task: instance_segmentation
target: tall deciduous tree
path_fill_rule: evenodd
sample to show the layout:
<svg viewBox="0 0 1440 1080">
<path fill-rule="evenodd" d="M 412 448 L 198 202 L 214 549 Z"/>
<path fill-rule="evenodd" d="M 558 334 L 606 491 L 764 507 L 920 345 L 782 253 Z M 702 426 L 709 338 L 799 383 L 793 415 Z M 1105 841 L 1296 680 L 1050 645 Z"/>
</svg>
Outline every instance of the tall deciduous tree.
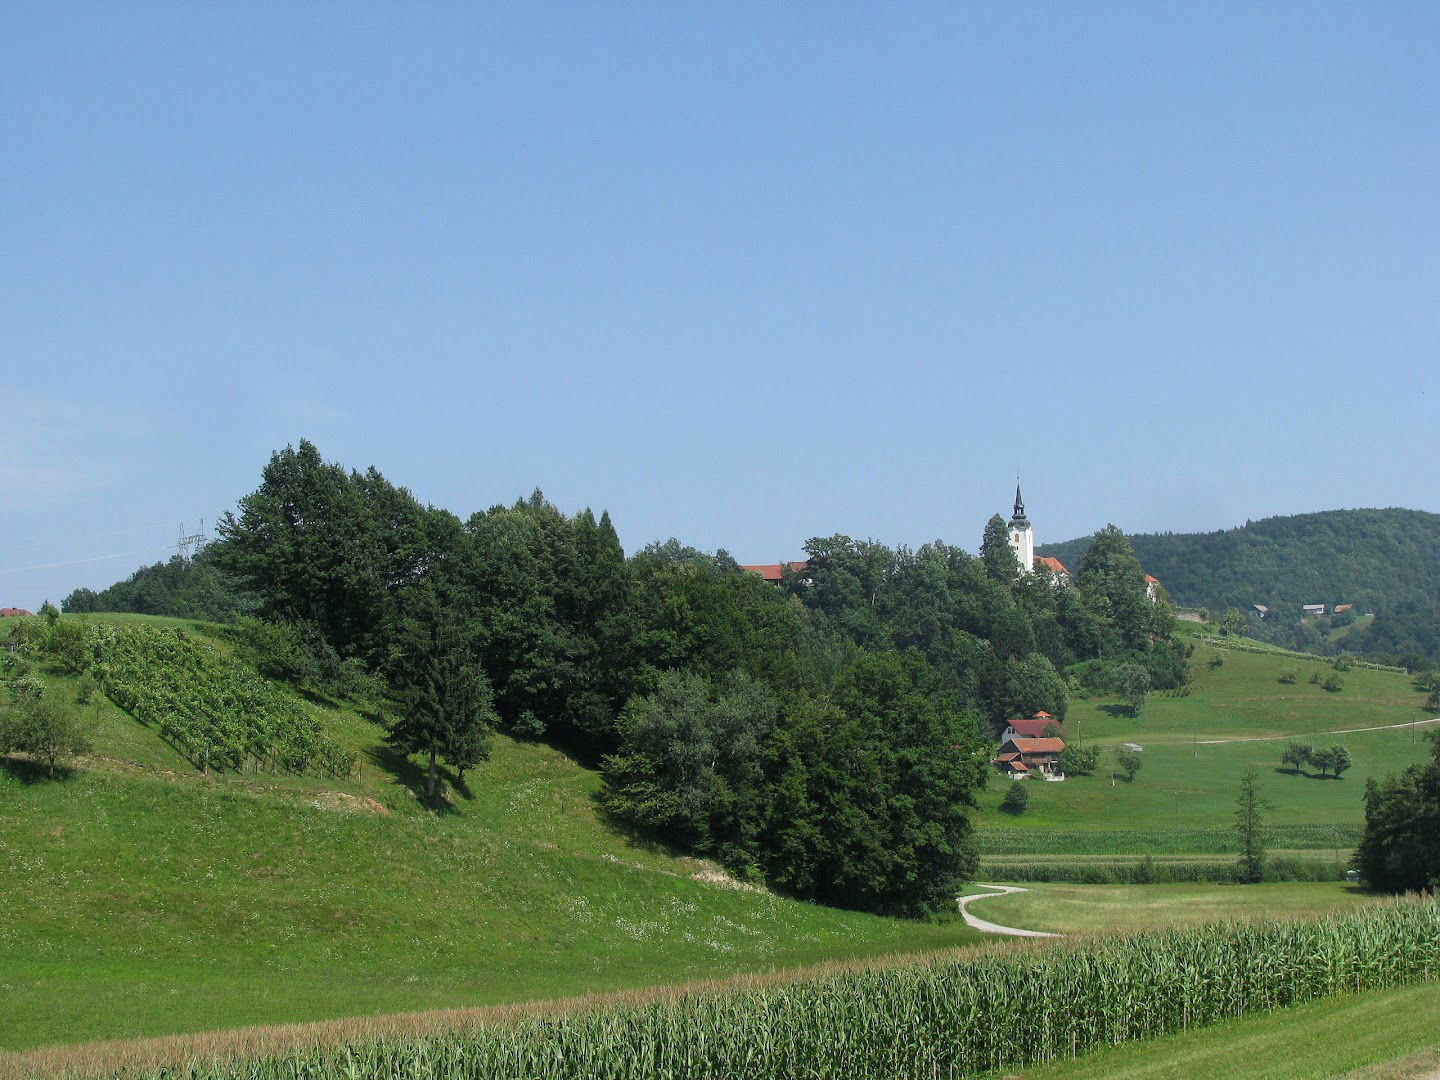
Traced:
<svg viewBox="0 0 1440 1080">
<path fill-rule="evenodd" d="M 980 549 L 980 556 L 987 572 L 993 580 L 1009 585 L 1014 582 L 1023 568 L 1018 563 L 1014 549 L 1010 544 L 1008 528 L 1000 515 L 996 514 L 987 521 L 983 534 Z"/>
</svg>

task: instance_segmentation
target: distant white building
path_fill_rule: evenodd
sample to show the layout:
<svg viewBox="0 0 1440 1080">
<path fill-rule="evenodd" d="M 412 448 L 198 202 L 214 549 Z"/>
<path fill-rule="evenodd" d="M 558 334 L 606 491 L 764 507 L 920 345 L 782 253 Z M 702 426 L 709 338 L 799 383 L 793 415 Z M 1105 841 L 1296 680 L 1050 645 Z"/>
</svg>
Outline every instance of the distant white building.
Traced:
<svg viewBox="0 0 1440 1080">
<path fill-rule="evenodd" d="M 1026 516 L 1019 484 L 1017 484 L 1013 515 L 1008 526 L 1009 542 L 1023 573 L 1031 573 L 1042 567 L 1054 576 L 1056 586 L 1069 584 L 1072 576 L 1058 558 L 1035 555 L 1034 530 Z"/>
</svg>

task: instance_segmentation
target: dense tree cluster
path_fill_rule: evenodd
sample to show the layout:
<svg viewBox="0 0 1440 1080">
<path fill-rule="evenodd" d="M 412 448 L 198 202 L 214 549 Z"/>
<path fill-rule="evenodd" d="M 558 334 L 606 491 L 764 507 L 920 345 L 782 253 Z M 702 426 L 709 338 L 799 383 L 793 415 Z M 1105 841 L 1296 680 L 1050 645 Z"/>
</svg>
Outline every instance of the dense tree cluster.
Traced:
<svg viewBox="0 0 1440 1080">
<path fill-rule="evenodd" d="M 124 612 L 226 622 L 250 610 L 250 602 L 218 567 L 208 550 L 203 550 L 188 561 L 179 556 L 141 568 L 128 578 L 99 592 L 86 588 L 77 588 L 64 599 L 62 607 L 66 613 Z"/>
<path fill-rule="evenodd" d="M 1354 860 L 1356 867 L 1371 886 L 1393 892 L 1433 890 L 1440 886 L 1440 736 L 1432 735 L 1433 759 L 1423 765 L 1413 766 L 1380 782 L 1368 780 L 1365 799 L 1365 830 Z"/>
<path fill-rule="evenodd" d="M 1238 528 L 1208 533 L 1137 535 L 1129 539 L 1146 570 L 1160 579 L 1176 603 L 1217 613 L 1233 610 L 1240 619 L 1257 603 L 1270 609 L 1264 621 L 1251 615 L 1246 632 L 1274 643 L 1327 655 L 1342 649 L 1377 656 L 1404 658 L 1413 671 L 1421 657 L 1440 663 L 1440 626 L 1432 615 L 1440 604 L 1440 514 L 1398 509 L 1362 509 L 1269 518 Z M 1087 538 L 1042 547 L 1043 553 L 1077 566 L 1091 540 Z M 1302 604 L 1354 604 L 1352 611 L 1333 618 L 1301 619 Z M 1354 625 L 1355 612 L 1377 614 L 1369 626 Z"/>
<path fill-rule="evenodd" d="M 1042 710 L 1065 716 L 1068 671 L 1085 670 L 1092 685 L 1134 668 L 1154 687 L 1179 686 L 1189 675 L 1167 605 L 1147 602 L 1141 569 L 1124 535 L 1112 526 L 1096 536 L 1074 587 L 1060 587 L 1047 573 L 1021 574 L 998 516 L 988 524 L 976 557 L 938 541 L 913 551 L 834 535 L 807 543 L 808 567 L 774 585 L 741 570 L 725 552 L 703 553 L 671 539 L 626 557 L 608 514 L 564 514 L 539 494 L 461 519 L 421 503 L 374 471 L 346 471 L 303 441 L 272 456 L 258 489 L 223 518 L 208 557 L 259 616 L 236 624 L 237 648 L 263 666 L 327 679 L 371 671 L 391 687 L 391 745 L 424 758 L 431 787 L 441 760 L 458 772 L 483 759 L 489 729 L 556 742 L 603 768 L 603 804 L 616 818 L 794 895 L 880 912 L 919 916 L 945 907 L 976 862 L 968 815 L 985 775 L 990 741 L 1005 719 Z"/>
</svg>

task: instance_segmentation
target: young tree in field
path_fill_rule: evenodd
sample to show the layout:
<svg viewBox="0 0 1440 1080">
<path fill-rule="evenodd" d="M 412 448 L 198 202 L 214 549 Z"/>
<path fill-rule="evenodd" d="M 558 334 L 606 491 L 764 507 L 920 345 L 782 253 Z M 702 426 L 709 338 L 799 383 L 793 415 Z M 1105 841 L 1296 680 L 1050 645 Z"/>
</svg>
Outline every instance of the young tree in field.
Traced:
<svg viewBox="0 0 1440 1080">
<path fill-rule="evenodd" d="M 1015 816 L 1023 814 L 1029 803 L 1029 791 L 1026 783 L 1022 781 L 1011 781 L 1007 791 L 999 806 L 1000 810 Z"/>
<path fill-rule="evenodd" d="M 46 766 L 50 777 L 54 777 L 57 766 L 75 756 L 87 753 L 91 750 L 90 727 L 74 711 L 44 697 L 25 696 L 12 708 L 0 711 L 0 752 L 20 751 Z"/>
<path fill-rule="evenodd" d="M 1251 769 L 1242 775 L 1235 816 L 1240 855 L 1237 867 L 1237 876 L 1242 883 L 1256 883 L 1263 880 L 1265 856 L 1263 813 L 1272 807 L 1263 797 L 1260 790 L 1256 773 Z"/>
<path fill-rule="evenodd" d="M 1120 748 L 1115 751 L 1115 764 L 1123 774 L 1127 783 L 1132 782 L 1135 775 L 1142 767 L 1143 761 L 1139 753 L 1128 749 Z"/>
<path fill-rule="evenodd" d="M 1302 766 L 1311 762 L 1313 753 L 1312 748 L 1308 745 L 1291 741 L 1281 753 L 1281 764 L 1290 766 L 1292 771 L 1298 774 Z"/>
<path fill-rule="evenodd" d="M 1121 702 L 1128 710 L 1131 716 L 1139 716 L 1150 690 L 1151 682 L 1150 672 L 1143 665 L 1135 663 L 1120 664 L 1116 670 L 1115 681 L 1116 690 Z"/>
<path fill-rule="evenodd" d="M 1328 753 L 1328 763 L 1329 767 L 1337 779 L 1351 766 L 1352 762 L 1350 754 L 1344 746 L 1336 744 L 1330 747 Z"/>
<path fill-rule="evenodd" d="M 1321 748 L 1312 752 L 1309 759 L 1310 764 L 1317 770 L 1322 780 L 1333 766 L 1333 758 L 1331 749 Z"/>
</svg>

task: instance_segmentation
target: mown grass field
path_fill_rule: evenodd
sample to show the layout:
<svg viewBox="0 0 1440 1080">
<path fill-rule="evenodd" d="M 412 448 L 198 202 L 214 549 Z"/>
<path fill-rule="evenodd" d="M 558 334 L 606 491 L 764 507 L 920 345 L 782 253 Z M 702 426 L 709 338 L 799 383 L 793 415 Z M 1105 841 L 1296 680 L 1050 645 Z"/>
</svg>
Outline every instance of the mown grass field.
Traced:
<svg viewBox="0 0 1440 1080">
<path fill-rule="evenodd" d="M 1065 934 L 1123 932 L 1166 926 L 1193 925 L 1221 921 L 1319 916 L 1376 902 L 1382 898 L 1356 885 L 1339 882 L 1278 882 L 1253 885 L 1200 885 L 1178 884 L 1129 885 L 1079 885 L 1051 883 L 1025 885 L 1026 891 L 977 902 L 973 909 L 977 916 L 1003 925 Z"/>
<path fill-rule="evenodd" d="M 1426 984 L 1406 988 L 1347 995 L 1262 1015 L 1224 1022 L 1207 1029 L 1098 1050 L 1084 1057 L 1012 1074 L 1028 1080 L 1189 1080 L 1197 1076 L 1274 1080 L 1325 1080 L 1342 1077 L 1352 1080 L 1431 1080 L 1440 1073 L 1440 985 Z"/>
<path fill-rule="evenodd" d="M 248 772 L 202 776 L 153 732 L 97 695 L 83 710 L 96 722 L 96 751 L 68 778 L 44 782 L 21 766 L 0 770 L 0 1048 L 450 1006 L 476 1005 L 621 989 L 848 958 L 965 945 L 978 937 L 961 923 L 918 924 L 839 911 L 734 886 L 711 868 L 612 830 L 595 808 L 599 777 L 549 747 L 497 738 L 493 755 L 439 814 L 421 809 L 412 792 L 420 771 L 383 748 L 380 727 L 344 702 L 317 705 L 332 737 L 360 753 L 359 775 L 348 781 Z M 50 695 L 73 702 L 77 681 L 41 667 Z"/>
<path fill-rule="evenodd" d="M 1362 822 L 1365 779 L 1398 771 L 1429 756 L 1426 731 L 1440 729 L 1440 724 L 1389 728 L 1432 718 L 1422 707 L 1424 697 L 1404 674 L 1356 668 L 1339 673 L 1345 688 L 1333 694 L 1308 681 L 1314 671 L 1323 679 L 1333 671 L 1329 664 L 1270 654 L 1223 650 L 1198 642 L 1192 662 L 1194 683 L 1188 697 L 1151 696 L 1137 719 L 1121 714 L 1112 702 L 1098 699 L 1072 701 L 1066 723 L 1072 737 L 1108 748 L 1130 741 L 1143 746 L 1142 766 L 1132 782 L 1112 777 L 1107 763 L 1097 775 L 1072 777 L 1063 783 L 1028 782 L 1030 802 L 1025 814 L 1014 817 L 997 810 L 1009 782 L 996 774 L 982 798 L 982 851 L 1027 849 L 1026 833 L 1065 833 L 1071 836 L 1055 853 L 1206 852 L 1231 828 L 1239 775 L 1254 769 L 1273 808 L 1268 814 L 1275 846 L 1318 849 L 1353 846 L 1354 829 Z M 1339 779 L 1299 775 L 1280 765 L 1279 755 L 1292 737 L 1319 747 L 1340 744 L 1350 751 L 1354 765 Z M 1322 732 L 1369 727 L 1385 729 L 1330 736 Z M 1278 682 L 1287 667 L 1298 674 L 1294 685 Z M 1058 847 L 1037 835 L 1038 851 Z M 1209 667 L 1211 656 L 1223 657 L 1223 666 Z"/>
</svg>

